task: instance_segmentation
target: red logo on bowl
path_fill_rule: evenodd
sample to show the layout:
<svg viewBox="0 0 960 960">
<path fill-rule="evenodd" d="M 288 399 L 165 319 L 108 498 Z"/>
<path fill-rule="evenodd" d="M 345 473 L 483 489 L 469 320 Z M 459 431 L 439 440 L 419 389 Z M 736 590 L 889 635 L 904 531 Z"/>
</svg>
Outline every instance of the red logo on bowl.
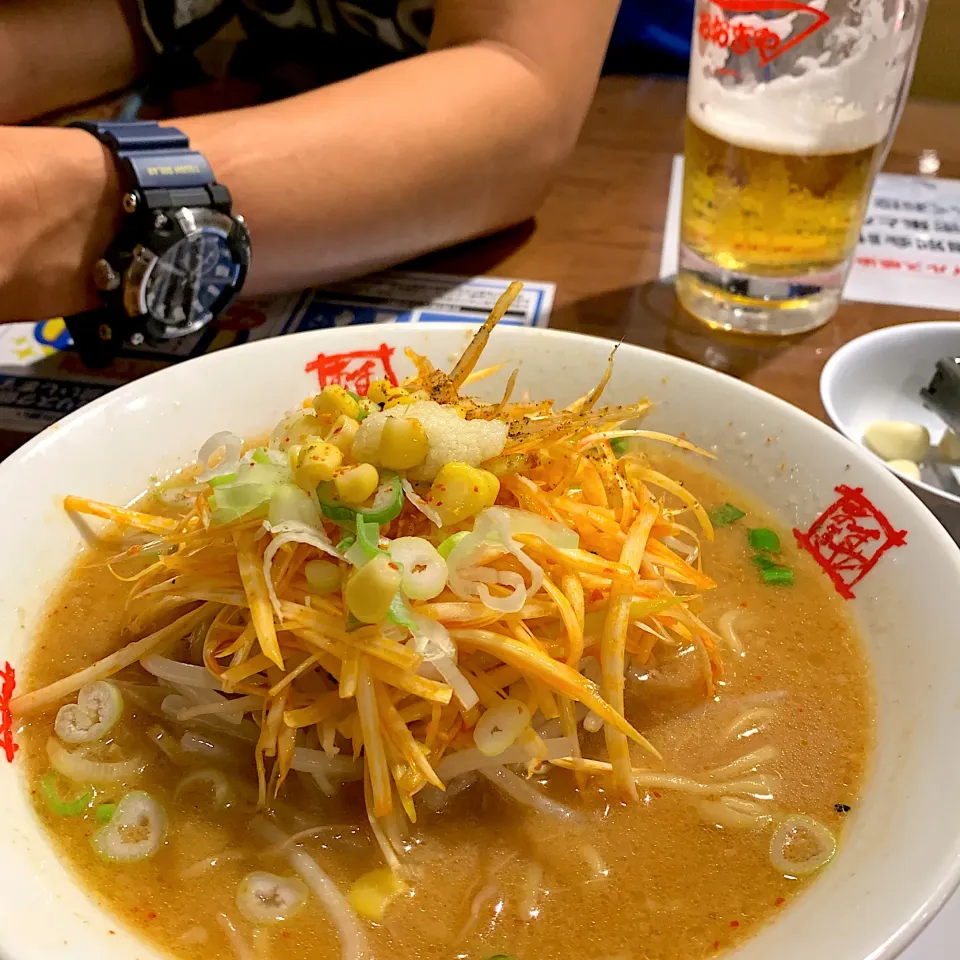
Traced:
<svg viewBox="0 0 960 960">
<path fill-rule="evenodd" d="M 391 358 L 395 349 L 382 343 L 379 348 L 372 350 L 360 350 L 339 354 L 318 354 L 316 359 L 306 364 L 305 371 L 317 373 L 320 388 L 334 383 L 347 388 L 364 397 L 367 393 L 371 382 L 380 379 L 386 379 L 396 386 L 397 380 L 391 365 Z"/>
<path fill-rule="evenodd" d="M 708 8 L 701 11 L 697 31 L 703 42 L 729 50 L 739 57 L 756 50 L 762 65 L 767 64 L 802 42 L 830 21 L 829 14 L 796 0 L 712 0 L 712 4 L 728 15 L 715 14 Z M 753 22 L 731 22 L 731 18 L 746 14 L 758 15 L 762 13 L 776 13 L 795 14 L 793 26 L 798 30 L 793 36 L 783 37 L 771 27 L 757 23 L 759 16 L 752 17 Z M 717 73 L 730 73 L 728 69 Z"/>
<path fill-rule="evenodd" d="M 12 715 L 10 706 L 16 685 L 15 669 L 7 662 L 0 672 L 0 715 L 0 748 L 3 752 L 8 763 L 12 763 L 19 747 L 14 741 Z"/>
<path fill-rule="evenodd" d="M 840 497 L 821 514 L 805 534 L 794 528 L 794 535 L 800 545 L 810 553 L 831 579 L 840 595 L 847 599 L 854 599 L 853 587 L 866 576 L 889 549 L 905 544 L 907 532 L 895 530 L 887 519 L 864 494 L 863 489 L 841 485 L 835 488 Z"/>
</svg>

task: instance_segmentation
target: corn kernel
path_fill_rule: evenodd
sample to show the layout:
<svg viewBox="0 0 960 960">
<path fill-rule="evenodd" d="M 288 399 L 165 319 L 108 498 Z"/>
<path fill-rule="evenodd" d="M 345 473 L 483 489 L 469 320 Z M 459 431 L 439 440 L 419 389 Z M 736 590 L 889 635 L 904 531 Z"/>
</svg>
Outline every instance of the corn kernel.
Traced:
<svg viewBox="0 0 960 960">
<path fill-rule="evenodd" d="M 376 490 L 379 484 L 379 475 L 376 468 L 370 464 L 364 463 L 342 470 L 334 476 L 333 480 L 337 494 L 340 500 L 348 504 L 360 504 L 371 496 Z"/>
<path fill-rule="evenodd" d="M 393 900 L 407 891 L 406 884 L 388 868 L 377 868 L 362 875 L 354 882 L 348 894 L 348 901 L 358 915 L 370 921 L 378 923 L 382 922 L 386 909 Z"/>
<path fill-rule="evenodd" d="M 272 436 L 271 445 L 275 445 L 280 451 L 285 452 L 292 446 L 305 443 L 312 437 L 319 437 L 323 432 L 323 423 L 312 410 L 302 412 L 284 418 L 275 430 Z"/>
<path fill-rule="evenodd" d="M 314 559 L 306 563 L 304 567 L 304 573 L 311 590 L 320 595 L 331 593 L 340 589 L 341 585 L 341 573 L 338 564 L 325 559 Z"/>
<path fill-rule="evenodd" d="M 341 415 L 335 422 L 326 439 L 330 443 L 338 447 L 345 456 L 350 454 L 359 425 L 356 419 Z"/>
<path fill-rule="evenodd" d="M 320 394 L 313 399 L 313 408 L 319 415 L 333 417 L 346 416 L 356 420 L 359 415 L 359 405 L 356 399 L 347 392 L 341 385 L 326 385 L 322 390 Z"/>
<path fill-rule="evenodd" d="M 309 489 L 315 487 L 320 483 L 330 481 L 340 467 L 343 456 L 339 448 L 330 443 L 322 441 L 312 441 L 299 447 L 293 464 L 295 479 L 300 486 Z"/>
<path fill-rule="evenodd" d="M 405 470 L 419 465 L 425 460 L 428 452 L 428 440 L 420 421 L 414 418 L 405 419 L 397 417 L 388 419 L 383 427 L 377 458 L 383 466 L 393 470 Z"/>
<path fill-rule="evenodd" d="M 491 472 L 483 469 L 478 469 L 478 472 L 481 476 L 481 490 L 484 498 L 483 507 L 493 506 L 499 493 L 500 487 L 500 482 L 498 477 Z"/>
<path fill-rule="evenodd" d="M 448 463 L 442 467 L 432 485 L 428 501 L 437 511 L 445 526 L 459 522 L 494 504 L 500 488 L 499 479 L 488 471 L 462 463 Z"/>
<path fill-rule="evenodd" d="M 371 560 L 353 574 L 347 582 L 344 591 L 344 598 L 351 613 L 361 622 L 371 624 L 383 622 L 387 617 L 389 609 L 400 586 L 402 575 L 399 567 L 391 561 L 388 554 L 384 553 Z"/>
<path fill-rule="evenodd" d="M 403 405 L 409 405 L 414 403 L 417 401 L 410 395 L 405 393 L 398 396 L 393 396 L 384 403 L 383 409 L 389 409 L 392 407 Z"/>
<path fill-rule="evenodd" d="M 382 379 L 371 382 L 367 392 L 368 399 L 381 404 L 385 402 L 390 396 L 390 391 L 396 389 L 388 379 Z"/>
<path fill-rule="evenodd" d="M 403 399 L 409 397 L 409 392 L 403 388 L 391 384 L 389 380 L 384 379 L 373 382 L 369 387 L 367 396 L 371 400 L 384 405 L 384 408 L 401 403 L 409 403 L 414 401 Z"/>
</svg>

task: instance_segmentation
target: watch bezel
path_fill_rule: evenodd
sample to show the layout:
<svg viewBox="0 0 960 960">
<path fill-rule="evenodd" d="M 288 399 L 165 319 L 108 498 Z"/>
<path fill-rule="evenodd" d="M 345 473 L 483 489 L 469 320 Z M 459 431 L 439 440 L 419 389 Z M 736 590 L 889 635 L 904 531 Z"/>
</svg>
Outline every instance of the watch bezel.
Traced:
<svg viewBox="0 0 960 960">
<path fill-rule="evenodd" d="M 154 340 L 172 340 L 195 334 L 217 319 L 236 297 L 244 285 L 250 261 L 250 245 L 249 234 L 242 218 L 213 208 L 180 206 L 173 208 L 151 210 L 152 228 L 144 242 L 134 247 L 130 261 L 123 275 L 122 298 L 124 310 L 131 319 L 141 324 L 147 336 Z M 213 228 L 221 233 L 238 271 L 236 279 L 212 304 L 207 317 L 186 325 L 166 324 L 151 316 L 145 307 L 146 288 L 156 262 L 175 245 L 185 239 Z"/>
</svg>

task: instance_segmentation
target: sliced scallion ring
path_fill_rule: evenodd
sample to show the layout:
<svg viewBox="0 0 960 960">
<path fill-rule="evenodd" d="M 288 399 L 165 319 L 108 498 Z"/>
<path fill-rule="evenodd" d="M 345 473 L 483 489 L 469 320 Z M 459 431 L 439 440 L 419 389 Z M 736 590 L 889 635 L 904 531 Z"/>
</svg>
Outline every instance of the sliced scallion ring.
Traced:
<svg viewBox="0 0 960 960">
<path fill-rule="evenodd" d="M 226 777 L 221 771 L 214 768 L 201 768 L 186 775 L 179 783 L 174 792 L 175 800 L 181 801 L 190 794 L 196 801 L 198 793 L 205 800 L 210 797 L 212 809 L 222 809 L 229 803 L 232 793 L 229 783 Z"/>
<path fill-rule="evenodd" d="M 58 789 L 56 772 L 51 772 L 40 783 L 48 806 L 52 812 L 61 817 L 75 817 L 80 816 L 88 809 L 94 794 L 89 790 L 72 800 L 63 800 Z"/>
<path fill-rule="evenodd" d="M 83 686 L 79 691 L 77 704 L 65 704 L 58 712 L 54 725 L 57 736 L 66 743 L 88 743 L 102 739 L 114 728 L 121 718 L 123 710 L 123 699 L 119 689 L 113 684 L 107 681 L 96 681 Z"/>
<path fill-rule="evenodd" d="M 58 739 L 52 737 L 47 740 L 47 753 L 51 765 L 56 771 L 69 779 L 82 783 L 105 784 L 117 783 L 136 777 L 143 771 L 144 763 L 139 757 L 123 761 L 102 761 L 92 760 L 82 755 L 82 749 L 72 752 L 66 749 Z"/>
<path fill-rule="evenodd" d="M 519 700 L 508 698 L 485 711 L 478 720 L 474 730 L 474 741 L 479 751 L 487 757 L 497 757 L 510 747 L 530 724 L 531 713 L 526 704 Z"/>
<path fill-rule="evenodd" d="M 403 573 L 401 588 L 405 595 L 414 600 L 431 600 L 442 592 L 447 582 L 447 569 L 446 562 L 435 547 L 425 539 L 418 537 L 400 537 L 390 541 L 389 552 L 392 559 L 401 566 Z"/>
<path fill-rule="evenodd" d="M 382 524 L 388 523 L 397 517 L 402 510 L 404 495 L 399 475 L 381 470 L 381 483 L 370 506 L 357 508 L 347 506 L 331 495 L 333 484 L 321 484 L 318 488 L 317 493 L 323 514 L 339 525 L 351 530 L 355 528 L 357 515 L 362 515 L 368 523 Z"/>
<path fill-rule="evenodd" d="M 806 815 L 792 815 L 780 822 L 770 841 L 769 854 L 771 862 L 776 870 L 785 876 L 800 877 L 811 874 L 828 863 L 835 854 L 838 845 L 834 834 L 821 822 Z"/>
<path fill-rule="evenodd" d="M 197 463 L 201 470 L 199 478 L 202 481 L 227 474 L 234 470 L 241 454 L 242 446 L 242 440 L 230 431 L 223 431 L 215 434 L 206 441 L 198 452 Z M 216 467 L 210 467 L 210 459 L 217 451 L 223 449 L 223 454 Z"/>
<path fill-rule="evenodd" d="M 246 920 L 256 925 L 277 923 L 288 919 L 300 911 L 305 903 L 308 895 L 308 888 L 301 879 L 293 877 L 283 877 L 263 871 L 253 871 L 245 876 L 238 887 L 236 898 L 237 907 Z"/>
<path fill-rule="evenodd" d="M 92 839 L 94 849 L 104 859 L 116 862 L 135 862 L 148 858 L 157 852 L 165 838 L 167 821 L 164 809 L 150 794 L 142 791 L 132 791 L 122 797 L 107 824 L 96 831 Z"/>
<path fill-rule="evenodd" d="M 469 535 L 469 531 L 464 530 L 456 533 L 447 538 L 440 543 L 437 549 L 441 557 L 446 560 L 456 545 L 465 537 Z"/>
</svg>

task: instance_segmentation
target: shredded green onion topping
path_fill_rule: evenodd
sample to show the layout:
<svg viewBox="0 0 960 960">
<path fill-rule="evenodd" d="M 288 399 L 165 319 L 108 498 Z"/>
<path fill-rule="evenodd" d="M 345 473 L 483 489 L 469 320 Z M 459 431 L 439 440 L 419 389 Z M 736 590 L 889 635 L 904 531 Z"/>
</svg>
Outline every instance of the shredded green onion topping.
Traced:
<svg viewBox="0 0 960 960">
<path fill-rule="evenodd" d="M 237 472 L 233 472 L 227 474 L 211 477 L 208 482 L 210 486 L 214 489 L 221 486 L 225 486 L 234 483 L 237 479 Z"/>
<path fill-rule="evenodd" d="M 345 391 L 357 402 L 359 410 L 358 408 L 357 422 L 361 422 L 368 416 L 368 412 L 363 405 L 364 398 L 360 395 L 352 391 Z"/>
<path fill-rule="evenodd" d="M 789 586 L 795 584 L 795 576 L 793 570 L 787 566 L 779 564 L 765 555 L 758 554 L 753 557 L 753 561 L 760 569 L 763 582 L 769 585 L 782 585 Z"/>
<path fill-rule="evenodd" d="M 780 540 L 777 534 L 772 530 L 765 528 L 756 528 L 749 531 L 748 537 L 750 546 L 756 550 L 774 553 L 780 552 L 781 547 Z"/>
<path fill-rule="evenodd" d="M 64 817 L 74 817 L 81 816 L 88 808 L 93 798 L 92 791 L 88 790 L 78 797 L 71 800 L 64 800 L 60 795 L 57 788 L 58 775 L 54 772 L 50 772 L 40 783 L 48 806 L 56 815 Z"/>
<path fill-rule="evenodd" d="M 366 519 L 363 515 L 358 513 L 356 518 L 357 534 L 356 541 L 360 546 L 368 559 L 372 559 L 380 553 L 379 546 L 379 524 Z"/>
<path fill-rule="evenodd" d="M 709 517 L 714 527 L 720 527 L 730 525 L 745 516 L 745 512 L 733 505 L 728 503 L 724 503 L 709 512 Z"/>
<path fill-rule="evenodd" d="M 371 506 L 355 508 L 346 505 L 330 495 L 332 484 L 322 483 L 317 487 L 317 494 L 323 515 L 343 527 L 352 530 L 356 522 L 358 516 L 363 516 L 366 521 L 378 524 L 386 524 L 395 519 L 402 511 L 404 499 L 400 476 L 383 470 L 380 477 L 382 481 L 375 495 Z"/>
<path fill-rule="evenodd" d="M 610 439 L 609 443 L 613 452 L 617 457 L 623 456 L 628 450 L 628 438 L 624 437 L 618 437 Z"/>
</svg>

